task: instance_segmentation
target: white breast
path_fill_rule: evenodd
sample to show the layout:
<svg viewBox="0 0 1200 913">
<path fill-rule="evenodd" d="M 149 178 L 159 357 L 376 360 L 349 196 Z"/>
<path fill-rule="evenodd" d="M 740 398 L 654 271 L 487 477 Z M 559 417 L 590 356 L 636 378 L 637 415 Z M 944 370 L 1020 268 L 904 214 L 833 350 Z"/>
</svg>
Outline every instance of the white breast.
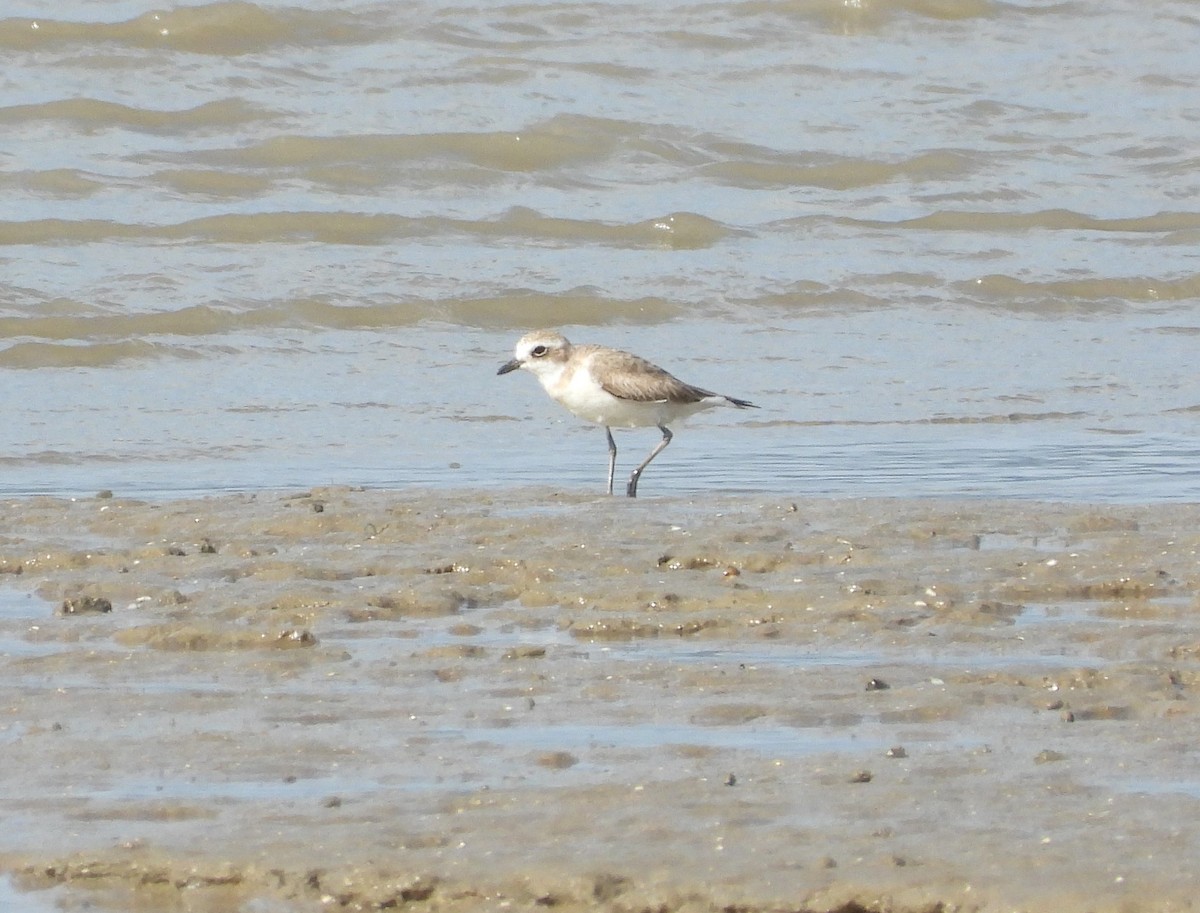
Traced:
<svg viewBox="0 0 1200 913">
<path fill-rule="evenodd" d="M 576 416 L 594 423 L 617 427 L 646 427 L 675 421 L 716 404 L 713 400 L 687 404 L 651 401 L 647 402 L 621 399 L 607 392 L 594 378 L 589 370 L 590 356 L 571 371 L 565 366 L 558 372 L 543 374 L 539 378 L 548 394 Z"/>
</svg>

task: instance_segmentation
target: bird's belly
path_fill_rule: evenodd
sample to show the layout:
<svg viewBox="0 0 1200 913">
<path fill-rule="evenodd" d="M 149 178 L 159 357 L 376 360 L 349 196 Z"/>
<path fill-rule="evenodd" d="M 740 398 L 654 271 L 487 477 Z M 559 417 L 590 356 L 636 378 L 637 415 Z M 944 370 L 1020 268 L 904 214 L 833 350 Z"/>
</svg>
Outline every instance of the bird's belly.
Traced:
<svg viewBox="0 0 1200 913">
<path fill-rule="evenodd" d="M 656 426 L 679 420 L 704 407 L 705 403 L 685 404 L 672 403 L 665 401 L 640 401 L 621 399 L 600 390 L 599 392 L 560 398 L 560 403 L 576 416 L 587 421 L 608 426 L 630 428 Z"/>
</svg>

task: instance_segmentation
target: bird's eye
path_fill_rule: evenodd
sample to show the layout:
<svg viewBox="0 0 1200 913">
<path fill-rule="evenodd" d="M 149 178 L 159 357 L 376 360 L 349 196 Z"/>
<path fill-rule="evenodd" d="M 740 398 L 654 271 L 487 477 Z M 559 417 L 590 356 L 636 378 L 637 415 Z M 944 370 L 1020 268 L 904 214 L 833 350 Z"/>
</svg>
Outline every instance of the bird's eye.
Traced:
<svg viewBox="0 0 1200 913">
<path fill-rule="evenodd" d="M 547 347 L 544 345 L 536 345 L 531 351 L 531 355 L 534 357 L 541 357 L 546 355 L 548 351 Z"/>
</svg>

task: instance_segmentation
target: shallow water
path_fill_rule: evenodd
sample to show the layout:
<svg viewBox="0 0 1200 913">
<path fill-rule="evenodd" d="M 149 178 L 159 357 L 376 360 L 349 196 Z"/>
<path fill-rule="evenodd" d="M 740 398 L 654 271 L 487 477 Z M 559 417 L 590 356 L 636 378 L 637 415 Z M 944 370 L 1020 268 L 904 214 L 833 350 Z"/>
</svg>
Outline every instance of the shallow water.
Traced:
<svg viewBox="0 0 1200 913">
<path fill-rule="evenodd" d="M 693 382 L 759 402 L 762 412 L 708 414 L 685 429 L 642 484 L 643 495 L 715 489 L 808 495 L 1011 496 L 1100 502 L 1198 499 L 1200 281 L 1196 277 L 1197 21 L 1192 3 L 931 3 L 924 0 L 631 4 L 212 2 L 159 10 L 141 2 L 14 3 L 0 18 L 0 46 L 10 63 L 0 98 L 6 141 L 0 171 L 0 366 L 7 395 L 0 447 L 3 492 L 164 494 L 331 484 L 505 488 L 532 483 L 599 491 L 605 467 L 603 433 L 562 415 L 528 376 L 494 377 L 521 331 L 540 324 L 647 355 Z M 652 446 L 654 431 L 619 436 L 625 471 Z"/>
<path fill-rule="evenodd" d="M 8 876 L 1 876 L 0 881 L 0 909 L 28 911 L 26 913 L 57 913 L 63 909 L 63 905 L 59 901 L 63 893 L 59 891 L 47 892 L 32 892 L 20 890 Z"/>
</svg>

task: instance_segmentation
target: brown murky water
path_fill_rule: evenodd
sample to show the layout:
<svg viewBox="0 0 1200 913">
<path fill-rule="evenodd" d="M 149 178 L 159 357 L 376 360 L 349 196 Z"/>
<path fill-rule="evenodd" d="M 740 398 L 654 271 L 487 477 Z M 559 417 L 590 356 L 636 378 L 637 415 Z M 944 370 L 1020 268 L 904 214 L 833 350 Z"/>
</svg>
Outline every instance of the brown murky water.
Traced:
<svg viewBox="0 0 1200 913">
<path fill-rule="evenodd" d="M 0 14 L 0 382 L 0 638 L 1 906 L 289 913 L 331 909 L 802 909 L 1159 910 L 1194 906 L 1199 788 L 1195 715 L 1200 289 L 1197 273 L 1198 24 L 1193 3 L 890 0 L 621 3 L 218 1 L 159 8 L 142 0 L 8 0 Z M 496 378 L 518 335 L 539 324 L 649 356 L 692 382 L 757 402 L 760 413 L 713 413 L 684 429 L 642 482 L 645 503 L 603 499 L 604 434 L 563 417 L 528 377 Z M 658 435 L 620 435 L 623 475 Z"/>
<path fill-rule="evenodd" d="M 518 336 L 534 326 L 562 326 L 573 339 L 633 349 L 697 384 L 758 402 L 763 411 L 740 421 L 707 415 L 671 446 L 672 471 L 646 480 L 647 492 L 689 495 L 715 488 L 780 496 L 975 496 L 1096 501 L 1200 501 L 1200 375 L 1194 369 L 1200 314 L 1197 271 L 1200 30 L 1191 0 L 1012 0 L 674 0 L 670 3 L 320 0 L 195 0 L 175 5 L 136 0 L 6 0 L 0 13 L 0 130 L 0 374 L 6 399 L 0 430 L 0 495 L 88 494 L 105 488 L 150 497 L 339 484 L 394 488 L 561 485 L 584 492 L 604 476 L 604 437 L 564 418 L 532 385 L 494 378 Z"/>
<path fill-rule="evenodd" d="M 0 862 L 32 902 L 153 910 L 498 909 L 930 909 L 1095 911 L 1189 909 L 1200 887 L 1191 860 L 1200 852 L 1197 687 L 1200 682 L 1200 507 L 886 500 L 598 499 L 539 487 L 500 493 L 402 493 L 335 489 L 156 502 L 111 498 L 11 500 L 0 505 L 0 745 L 6 792 Z"/>
</svg>

